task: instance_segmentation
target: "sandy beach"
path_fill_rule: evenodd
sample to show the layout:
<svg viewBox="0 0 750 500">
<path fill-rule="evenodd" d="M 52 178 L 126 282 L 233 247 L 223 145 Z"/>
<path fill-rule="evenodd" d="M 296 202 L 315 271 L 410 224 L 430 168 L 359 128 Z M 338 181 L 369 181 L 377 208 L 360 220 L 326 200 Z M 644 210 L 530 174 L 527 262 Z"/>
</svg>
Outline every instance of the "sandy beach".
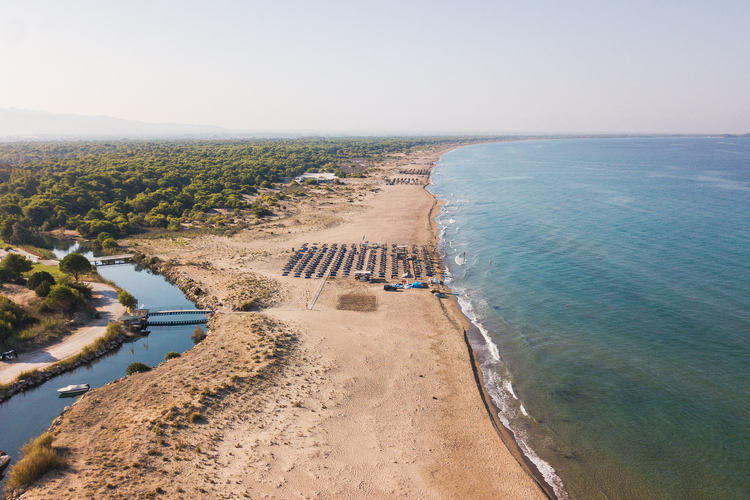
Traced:
<svg viewBox="0 0 750 500">
<path fill-rule="evenodd" d="M 366 241 L 436 247 L 437 235 L 433 217 L 438 205 L 422 184 L 384 184 L 385 177 L 426 178 L 397 174 L 401 168 L 429 168 L 445 150 L 392 158 L 368 179 L 356 179 L 296 202 L 289 216 L 242 231 L 229 238 L 214 236 L 136 240 L 134 249 L 172 263 L 170 274 L 193 279 L 222 306 L 209 324 L 211 334 L 201 345 L 147 373 L 134 375 L 90 392 L 54 423 L 55 443 L 67 456 L 68 468 L 45 476 L 24 494 L 23 499 L 59 498 L 489 498 L 544 499 L 548 496 L 499 436 L 477 386 L 464 334 L 468 326 L 451 296 L 441 300 L 425 289 L 384 292 L 382 283 L 360 283 L 350 278 L 314 279 L 282 277 L 281 271 L 294 249 L 305 243 L 351 244 Z M 370 310 L 348 310 L 341 298 L 363 300 Z M 240 313 L 239 306 L 252 299 L 258 310 Z"/>
</svg>

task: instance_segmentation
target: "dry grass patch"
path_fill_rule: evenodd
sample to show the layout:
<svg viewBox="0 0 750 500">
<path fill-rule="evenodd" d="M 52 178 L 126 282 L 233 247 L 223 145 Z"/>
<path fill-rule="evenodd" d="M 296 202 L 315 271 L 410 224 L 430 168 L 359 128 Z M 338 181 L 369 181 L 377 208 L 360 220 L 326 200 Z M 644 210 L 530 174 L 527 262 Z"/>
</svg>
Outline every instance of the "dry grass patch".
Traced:
<svg viewBox="0 0 750 500">
<path fill-rule="evenodd" d="M 6 491 L 16 491 L 30 484 L 51 470 L 64 468 L 66 464 L 64 459 L 52 448 L 52 444 L 54 437 L 48 433 L 44 433 L 33 441 L 26 444 L 22 449 L 22 458 L 11 470 L 5 486 Z"/>
<path fill-rule="evenodd" d="M 345 310 L 363 312 L 372 312 L 377 310 L 377 301 L 374 295 L 358 293 L 348 293 L 350 294 L 339 295 L 336 307 L 339 310 Z"/>
<path fill-rule="evenodd" d="M 25 498 L 67 500 L 83 498 L 110 498 L 109 490 L 117 491 L 120 498 L 146 498 L 154 492 L 154 486 L 160 483 L 167 493 L 158 493 L 159 498 L 183 498 L 176 493 L 178 486 L 189 492 L 199 486 L 210 492 L 200 498 L 222 498 L 222 493 L 212 479 L 183 472 L 206 468 L 205 460 L 216 460 L 225 435 L 232 427 L 254 417 L 264 403 L 265 394 L 279 385 L 284 372 L 290 368 L 287 358 L 295 349 L 295 337 L 285 324 L 251 313 L 244 315 L 218 315 L 211 322 L 212 333 L 197 347 L 148 372 L 97 389 L 72 406 L 53 426 L 57 447 L 65 450 L 71 472 L 30 485 Z M 136 471 L 139 481 L 130 481 L 122 476 L 125 469 Z"/>
</svg>

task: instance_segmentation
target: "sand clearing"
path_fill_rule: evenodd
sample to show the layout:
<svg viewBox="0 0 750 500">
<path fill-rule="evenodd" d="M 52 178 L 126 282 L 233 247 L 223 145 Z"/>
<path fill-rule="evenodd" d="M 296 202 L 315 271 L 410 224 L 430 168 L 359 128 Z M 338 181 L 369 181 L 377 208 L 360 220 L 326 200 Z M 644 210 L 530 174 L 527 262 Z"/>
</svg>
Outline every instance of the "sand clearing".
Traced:
<svg viewBox="0 0 750 500">
<path fill-rule="evenodd" d="M 146 374 L 139 374 L 93 391 L 63 415 L 55 427 L 58 445 L 68 452 L 70 468 L 44 477 L 23 498 L 397 498 L 488 498 L 541 499 L 547 497 L 506 448 L 493 427 L 476 386 L 457 308 L 451 299 L 438 299 L 427 290 L 384 291 L 382 286 L 340 278 L 328 280 L 311 309 L 307 309 L 322 280 L 281 277 L 281 269 L 294 248 L 306 243 L 358 243 L 363 240 L 435 246 L 436 235 L 429 216 L 436 206 L 431 195 L 415 184 L 384 185 L 370 179 L 347 184 L 355 190 L 336 189 L 329 197 L 306 201 L 293 218 L 274 222 L 273 231 L 252 229 L 228 238 L 209 236 L 193 239 L 138 241 L 138 250 L 182 263 L 173 272 L 188 275 L 223 305 L 234 309 L 252 297 L 263 309 L 258 313 L 219 312 L 211 324 L 212 334 L 200 346 Z M 438 158 L 436 153 L 395 160 L 384 175 L 403 167 L 422 168 Z"/>
</svg>

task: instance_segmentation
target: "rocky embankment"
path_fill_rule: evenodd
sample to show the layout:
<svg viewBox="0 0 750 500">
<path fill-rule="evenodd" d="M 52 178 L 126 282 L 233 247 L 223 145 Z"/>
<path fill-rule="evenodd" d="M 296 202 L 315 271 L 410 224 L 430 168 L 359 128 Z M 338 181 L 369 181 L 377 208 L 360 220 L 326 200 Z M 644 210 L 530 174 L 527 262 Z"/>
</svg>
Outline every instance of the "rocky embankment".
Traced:
<svg viewBox="0 0 750 500">
<path fill-rule="evenodd" d="M 121 346 L 124 340 L 130 335 L 124 329 L 121 334 L 113 340 L 97 349 L 90 352 L 84 352 L 73 357 L 59 362 L 42 370 L 35 370 L 22 374 L 17 381 L 4 388 L 0 389 L 0 404 L 14 395 L 38 386 L 50 379 L 79 367 L 90 363 L 96 359 Z"/>
</svg>

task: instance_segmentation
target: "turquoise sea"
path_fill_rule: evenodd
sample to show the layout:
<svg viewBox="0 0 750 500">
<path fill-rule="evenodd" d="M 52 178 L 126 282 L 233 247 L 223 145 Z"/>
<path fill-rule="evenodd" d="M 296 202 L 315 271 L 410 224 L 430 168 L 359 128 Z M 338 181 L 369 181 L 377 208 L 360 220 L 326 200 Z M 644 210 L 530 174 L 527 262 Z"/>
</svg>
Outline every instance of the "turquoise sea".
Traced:
<svg viewBox="0 0 750 500">
<path fill-rule="evenodd" d="M 630 138 L 509 142 L 464 147 L 444 155 L 433 172 L 430 190 L 445 202 L 440 217 L 442 255 L 449 269 L 449 281 L 464 311 L 483 332 L 475 344 L 487 387 L 504 421 L 562 499 L 750 499 L 750 193 L 750 140 L 741 138 Z"/>
</svg>

